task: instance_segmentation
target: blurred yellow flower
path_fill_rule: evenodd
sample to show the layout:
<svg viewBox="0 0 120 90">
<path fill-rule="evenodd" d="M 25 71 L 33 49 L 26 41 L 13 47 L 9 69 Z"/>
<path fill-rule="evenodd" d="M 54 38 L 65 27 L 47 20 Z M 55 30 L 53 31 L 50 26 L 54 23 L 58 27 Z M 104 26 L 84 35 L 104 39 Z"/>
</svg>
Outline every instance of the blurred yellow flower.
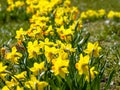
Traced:
<svg viewBox="0 0 120 90">
<path fill-rule="evenodd" d="M 99 11 L 98 9 L 98 13 L 99 17 L 101 17 L 105 16 L 106 12 L 104 9 L 100 9 Z"/>
<path fill-rule="evenodd" d="M 22 1 L 16 1 L 15 3 L 15 7 L 20 7 L 24 6 L 25 3 Z"/>
<path fill-rule="evenodd" d="M 15 90 L 24 90 L 24 88 L 23 87 L 17 86 L 17 89 Z"/>
<path fill-rule="evenodd" d="M 15 6 L 16 5 L 12 4 L 8 6 L 7 9 L 8 12 L 13 11 Z"/>
<path fill-rule="evenodd" d="M 4 90 L 11 90 L 6 86 L 5 86 L 1 89 Z"/>
<path fill-rule="evenodd" d="M 110 20 L 111 19 L 114 17 L 115 13 L 114 11 L 110 11 L 107 16 Z"/>
<path fill-rule="evenodd" d="M 15 0 L 7 0 L 8 5 L 9 4 L 13 4 L 14 2 L 13 1 Z"/>
</svg>

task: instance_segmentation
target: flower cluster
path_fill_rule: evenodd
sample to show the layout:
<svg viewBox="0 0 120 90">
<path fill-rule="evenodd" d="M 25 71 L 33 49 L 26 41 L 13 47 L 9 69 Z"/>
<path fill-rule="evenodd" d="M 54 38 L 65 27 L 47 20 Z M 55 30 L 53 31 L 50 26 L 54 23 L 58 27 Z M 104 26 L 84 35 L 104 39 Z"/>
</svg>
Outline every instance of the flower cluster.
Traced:
<svg viewBox="0 0 120 90">
<path fill-rule="evenodd" d="M 82 12 L 80 16 L 81 19 L 84 20 L 88 19 L 90 21 L 96 20 L 97 19 L 104 18 L 106 14 L 106 11 L 103 9 L 101 9 L 97 11 L 93 10 L 87 10 L 86 12 Z"/>
<path fill-rule="evenodd" d="M 96 68 L 96 61 L 93 62 L 93 59 L 99 58 L 99 52 L 102 48 L 98 45 L 98 41 L 93 44 L 89 42 L 82 42 L 83 41 L 81 33 L 82 29 L 82 19 L 95 16 L 96 17 L 102 17 L 106 14 L 104 10 L 99 10 L 98 13 L 95 12 L 91 10 L 87 12 L 83 12 L 80 16 L 79 11 L 76 7 L 72 7 L 71 4 L 70 0 L 30 0 L 20 1 L 8 0 L 9 5 L 7 10 L 9 11 L 14 10 L 14 7 L 21 7 L 26 4 L 26 12 L 32 14 L 32 16 L 29 20 L 30 24 L 30 26 L 26 31 L 22 28 L 16 31 L 16 35 L 15 37 L 17 40 L 17 45 L 12 47 L 12 49 L 8 50 L 8 48 L 4 49 L 4 54 L 2 48 L 2 54 L 6 61 L 9 65 L 7 70 L 7 66 L 2 66 L 1 62 L 0 66 L 2 69 L 0 72 L 0 77 L 4 81 L 2 90 L 13 89 L 21 90 L 25 89 L 40 90 L 44 90 L 44 88 L 49 89 L 47 90 L 54 89 L 60 89 L 62 90 L 68 88 L 68 87 L 74 90 L 74 84 L 69 84 L 70 82 L 73 83 L 74 79 L 78 80 L 77 76 L 78 75 L 87 83 L 92 82 L 99 73 L 99 72 Z M 56 85 L 56 80 L 58 80 L 59 85 Z M 83 49 L 87 44 L 87 49 Z M 73 78 L 73 75 L 77 75 L 75 77 Z M 77 84 L 79 84 L 80 80 Z M 66 85 L 64 84 L 67 83 Z M 81 41 L 81 45 L 80 44 Z"/>
<path fill-rule="evenodd" d="M 119 21 L 120 17 L 120 12 L 111 11 L 107 12 L 105 12 L 107 11 L 103 9 L 97 10 L 90 10 L 92 9 L 85 11 L 81 12 L 80 17 L 80 19 L 84 22 L 97 21 L 95 20 L 102 19 L 112 19 L 116 21 Z"/>
<path fill-rule="evenodd" d="M 120 12 L 118 12 L 110 11 L 107 16 L 109 19 L 115 19 L 119 21 L 118 19 L 120 19 Z"/>
</svg>

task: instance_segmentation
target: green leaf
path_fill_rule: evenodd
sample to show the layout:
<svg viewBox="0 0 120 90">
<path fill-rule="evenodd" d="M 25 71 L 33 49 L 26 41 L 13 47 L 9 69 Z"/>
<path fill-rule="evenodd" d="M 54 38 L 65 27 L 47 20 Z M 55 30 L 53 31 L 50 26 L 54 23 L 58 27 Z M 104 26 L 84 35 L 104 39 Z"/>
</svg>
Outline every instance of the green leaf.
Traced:
<svg viewBox="0 0 120 90">
<path fill-rule="evenodd" d="M 113 70 L 110 74 L 110 75 L 107 82 L 105 86 L 105 89 L 103 90 L 108 90 L 109 87 L 112 80 L 113 76 L 115 72 L 115 70 Z"/>
</svg>

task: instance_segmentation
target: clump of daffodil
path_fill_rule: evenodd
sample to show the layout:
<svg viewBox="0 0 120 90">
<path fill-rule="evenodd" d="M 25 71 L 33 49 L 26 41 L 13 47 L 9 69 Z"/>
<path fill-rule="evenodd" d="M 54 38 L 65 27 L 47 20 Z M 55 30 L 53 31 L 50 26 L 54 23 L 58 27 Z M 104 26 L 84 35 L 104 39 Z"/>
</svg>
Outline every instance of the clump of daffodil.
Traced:
<svg viewBox="0 0 120 90">
<path fill-rule="evenodd" d="M 56 75 L 59 75 L 63 78 L 65 78 L 65 75 L 69 73 L 68 69 L 67 69 L 69 65 L 69 60 L 65 59 L 67 60 L 64 60 L 60 57 L 57 58 L 52 60 L 52 65 L 53 63 L 52 69 L 56 77 Z"/>
<path fill-rule="evenodd" d="M 120 18 L 120 12 L 110 11 L 109 10 L 108 16 L 107 14 L 108 19 L 111 19 L 118 18 L 116 19 Z"/>
<path fill-rule="evenodd" d="M 20 1 L 8 0 L 7 0 L 8 4 L 7 11 L 9 11 L 9 12 L 14 10 L 15 8 L 19 8 L 24 6 L 25 4 L 25 2 L 23 1 L 18 0 Z"/>
<path fill-rule="evenodd" d="M 89 69 L 89 59 L 90 59 L 89 55 L 83 56 L 81 53 L 80 55 L 80 61 L 79 59 L 78 63 L 75 64 L 75 66 L 78 71 L 79 75 L 85 75 L 85 79 L 89 82 L 90 80 L 90 76 L 92 80 L 93 79 L 95 78 L 95 74 L 98 74 L 98 72 L 94 70 L 96 68 L 94 67 L 93 67 Z"/>
<path fill-rule="evenodd" d="M 37 90 L 44 90 L 45 87 L 48 86 L 48 83 L 44 81 L 41 81 L 37 80 L 35 76 L 33 75 L 31 75 L 30 80 L 26 82 L 25 81 L 25 86 L 30 89 Z"/>
<path fill-rule="evenodd" d="M 97 19 L 102 18 L 106 15 L 106 11 L 103 9 L 97 10 L 99 11 L 92 10 L 88 10 L 80 13 L 77 7 L 72 7 L 70 6 L 71 4 L 70 0 L 21 0 L 23 1 L 17 0 L 18 1 L 12 0 L 7 0 L 8 2 L 8 6 L 7 10 L 10 11 L 15 10 L 20 7 L 20 10 L 25 10 L 28 15 L 31 14 L 31 18 L 29 19 L 30 25 L 30 26 L 26 31 L 21 28 L 20 29 L 16 31 L 16 37 L 14 37 L 18 40 L 17 45 L 21 46 L 25 45 L 24 46 L 25 49 L 21 51 L 19 48 L 13 47 L 11 52 L 10 53 L 6 53 L 8 51 L 3 48 L 1 51 L 3 57 L 5 53 L 5 55 L 6 59 L 10 59 L 13 63 L 18 65 L 16 65 L 14 65 L 20 67 L 18 68 L 14 68 L 19 72 L 15 72 L 11 75 L 9 72 L 11 78 L 10 79 L 5 81 L 5 84 L 2 89 L 4 90 L 11 89 L 23 90 L 24 89 L 36 90 L 53 89 L 59 89 L 58 85 L 59 86 L 63 85 L 60 89 L 66 88 L 66 84 L 70 81 L 71 82 L 78 79 L 75 76 L 73 81 L 72 77 L 71 79 L 71 74 L 76 75 L 76 71 L 77 69 L 79 75 L 84 75 L 85 77 L 81 78 L 89 82 L 93 80 L 98 73 L 95 67 L 91 65 L 90 61 L 93 56 L 94 58 L 99 56 L 99 52 L 101 48 L 98 44 L 98 42 L 92 43 L 88 42 L 87 48 L 83 51 L 81 44 L 79 47 L 79 39 L 81 39 L 81 31 L 80 31 L 82 27 L 84 28 L 82 23 L 86 20 L 88 21 Z M 2 69 L 1 68 L 0 74 L 0 78 L 4 77 L 3 73 L 6 68 L 6 66 L 4 66 L 0 65 Z M 59 85 L 54 84 L 57 79 L 59 83 L 64 83 Z M 20 65 L 17 61 L 22 57 L 23 60 L 20 61 Z M 114 13 L 113 17 L 118 15 L 120 13 Z M 75 69 L 74 70 L 72 74 L 71 72 L 72 68 L 77 68 Z M 17 51 L 20 51 L 26 55 L 23 55 Z M 74 86 L 74 84 L 72 85 L 67 85 L 71 90 L 70 86 Z M 78 59 L 80 57 L 79 62 L 75 63 Z M 84 51 L 84 55 L 82 54 L 78 54 Z M 80 47 L 81 49 L 79 50 L 76 49 Z M 26 63 L 23 61 L 27 60 Z M 76 81 L 76 85 L 78 85 L 77 83 Z M 47 88 L 44 87 L 48 86 Z M 63 81 L 67 82 L 65 83 Z M 48 85 L 49 82 L 49 86 Z"/>
<path fill-rule="evenodd" d="M 89 20 L 92 21 L 90 20 L 94 21 L 92 20 L 97 20 L 102 18 L 106 16 L 106 11 L 103 9 L 97 10 L 99 11 L 93 10 L 89 9 L 91 10 L 83 11 L 80 15 L 80 19 L 84 20 L 82 21 L 87 20 L 85 21 Z"/>
<path fill-rule="evenodd" d="M 22 57 L 22 54 L 18 52 L 17 51 L 16 47 L 14 47 L 16 46 L 12 47 L 12 52 L 10 52 L 6 53 L 5 58 L 9 60 L 13 63 L 16 63 L 17 64 L 19 59 Z"/>
<path fill-rule="evenodd" d="M 7 86 L 8 87 L 2 87 L 5 88 L 9 87 L 9 89 L 12 89 L 16 86 L 21 85 L 19 84 L 23 85 L 22 81 L 24 81 L 26 77 L 26 73 L 28 72 L 24 71 L 20 73 L 10 77 L 12 78 L 12 79 L 8 81 L 5 81 L 5 82 Z"/>
<path fill-rule="evenodd" d="M 10 88 L 10 89 L 14 89 L 12 88 L 18 85 L 19 85 L 19 81 L 14 78 L 9 81 L 5 81 L 6 86 Z"/>
<path fill-rule="evenodd" d="M 98 57 L 99 56 L 99 52 L 101 49 L 101 48 L 98 43 L 99 42 L 96 42 L 93 44 L 89 42 L 88 41 L 87 49 L 84 50 L 84 52 L 90 55 L 94 55 L 92 56 Z"/>
</svg>

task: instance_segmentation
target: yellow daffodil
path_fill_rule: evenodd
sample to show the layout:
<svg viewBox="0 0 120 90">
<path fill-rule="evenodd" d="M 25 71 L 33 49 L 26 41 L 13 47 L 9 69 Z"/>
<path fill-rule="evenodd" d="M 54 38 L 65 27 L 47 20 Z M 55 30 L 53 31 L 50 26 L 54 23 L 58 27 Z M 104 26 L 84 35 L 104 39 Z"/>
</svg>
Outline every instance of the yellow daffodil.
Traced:
<svg viewBox="0 0 120 90">
<path fill-rule="evenodd" d="M 29 54 L 29 58 L 32 58 L 37 56 L 35 55 L 40 55 L 41 54 L 40 51 L 40 47 L 37 40 L 36 40 L 33 42 L 29 41 L 28 44 L 28 45 L 27 49 Z"/>
<path fill-rule="evenodd" d="M 53 63 L 52 69 L 55 75 L 59 75 L 63 78 L 65 78 L 65 74 L 69 73 L 68 69 L 67 69 L 69 65 L 69 60 L 63 60 L 61 59 L 63 58 L 59 57 L 56 59 L 52 60 L 52 65 Z"/>
<path fill-rule="evenodd" d="M 8 6 L 7 9 L 8 12 L 13 11 L 15 6 L 16 5 L 12 4 Z"/>
<path fill-rule="evenodd" d="M 11 88 L 18 85 L 19 84 L 18 80 L 14 79 L 11 79 L 11 81 L 5 81 L 6 85 L 10 88 Z"/>
<path fill-rule="evenodd" d="M 15 90 L 24 90 L 24 88 L 23 87 L 17 86 L 17 89 Z"/>
<path fill-rule="evenodd" d="M 54 47 L 45 46 L 45 55 L 47 59 L 48 64 L 50 62 L 51 62 L 52 59 L 54 59 L 56 54 L 58 53 L 59 49 L 58 49 Z"/>
<path fill-rule="evenodd" d="M 96 42 L 93 44 L 89 42 L 88 41 L 87 49 L 84 50 L 84 52 L 90 55 L 94 54 L 93 55 L 93 56 L 98 57 L 99 55 L 99 51 L 102 49 L 100 48 L 102 47 L 98 46 L 98 42 Z"/>
<path fill-rule="evenodd" d="M 107 16 L 110 20 L 111 19 L 113 18 L 115 14 L 114 11 L 110 11 Z"/>
<path fill-rule="evenodd" d="M 5 86 L 1 89 L 4 90 L 11 90 L 6 86 Z"/>
<path fill-rule="evenodd" d="M 9 4 L 13 4 L 14 2 L 14 0 L 7 0 L 8 5 Z"/>
<path fill-rule="evenodd" d="M 99 17 L 101 17 L 105 16 L 106 12 L 104 9 L 100 9 L 99 11 L 98 9 L 98 13 Z"/>
<path fill-rule="evenodd" d="M 0 79 L 1 77 L 3 81 L 4 80 L 6 79 L 4 78 L 6 75 L 6 73 L 4 73 L 7 67 L 8 66 L 3 66 L 3 64 L 4 63 L 0 62 Z"/>
<path fill-rule="evenodd" d="M 84 74 L 85 76 L 85 81 L 86 79 L 89 83 L 91 77 L 91 80 L 95 78 L 95 74 L 98 74 L 98 72 L 94 70 L 96 68 L 94 67 L 90 68 L 90 71 L 88 65 L 89 61 L 89 57 L 90 59 L 89 55 L 87 55 L 83 57 L 82 53 L 81 55 L 80 53 L 80 58 L 79 62 L 75 64 L 76 69 L 78 70 L 79 74 L 80 75 Z"/>
<path fill-rule="evenodd" d="M 87 73 L 85 78 L 89 83 L 91 77 L 91 80 L 94 79 L 96 74 L 98 74 L 98 72 L 94 70 L 95 68 L 96 67 L 92 67 L 91 69 L 90 67 L 90 72 Z M 89 73 L 90 73 L 90 74 L 89 75 Z"/>
<path fill-rule="evenodd" d="M 81 55 L 80 53 L 80 58 L 79 62 L 75 64 L 76 69 L 78 70 L 80 75 L 85 74 L 88 72 L 88 68 L 89 60 L 90 59 L 89 55 L 87 55 L 83 57 L 82 53 Z"/>
<path fill-rule="evenodd" d="M 22 54 L 18 52 L 17 51 L 16 47 L 14 47 L 16 46 L 12 47 L 12 52 L 8 53 L 6 53 L 6 59 L 12 60 L 10 61 L 13 63 L 18 63 L 18 58 L 19 60 L 22 56 Z"/>
<path fill-rule="evenodd" d="M 24 84 L 29 88 L 30 88 L 34 90 L 36 90 L 37 87 L 37 90 L 44 90 L 44 88 L 49 84 L 47 82 L 43 81 L 38 81 L 35 76 L 31 75 L 31 77 L 30 81 L 28 81 Z"/>
<path fill-rule="evenodd" d="M 41 71 L 45 69 L 44 64 L 44 62 L 40 62 L 42 63 L 37 64 L 39 63 L 34 63 L 34 66 L 29 69 L 33 72 L 34 75 L 39 75 L 37 74 L 43 72 Z"/>
<path fill-rule="evenodd" d="M 21 72 L 20 74 L 14 75 L 17 79 L 24 79 L 26 75 L 27 72 L 25 71 Z"/>
<path fill-rule="evenodd" d="M 24 40 L 25 38 L 23 37 L 27 34 L 25 33 L 27 32 L 23 31 L 23 28 L 19 28 L 21 29 L 16 31 L 16 35 L 15 38 L 17 39 Z"/>
<path fill-rule="evenodd" d="M 22 1 L 16 1 L 15 3 L 15 7 L 20 7 L 24 6 L 25 3 Z"/>
</svg>

